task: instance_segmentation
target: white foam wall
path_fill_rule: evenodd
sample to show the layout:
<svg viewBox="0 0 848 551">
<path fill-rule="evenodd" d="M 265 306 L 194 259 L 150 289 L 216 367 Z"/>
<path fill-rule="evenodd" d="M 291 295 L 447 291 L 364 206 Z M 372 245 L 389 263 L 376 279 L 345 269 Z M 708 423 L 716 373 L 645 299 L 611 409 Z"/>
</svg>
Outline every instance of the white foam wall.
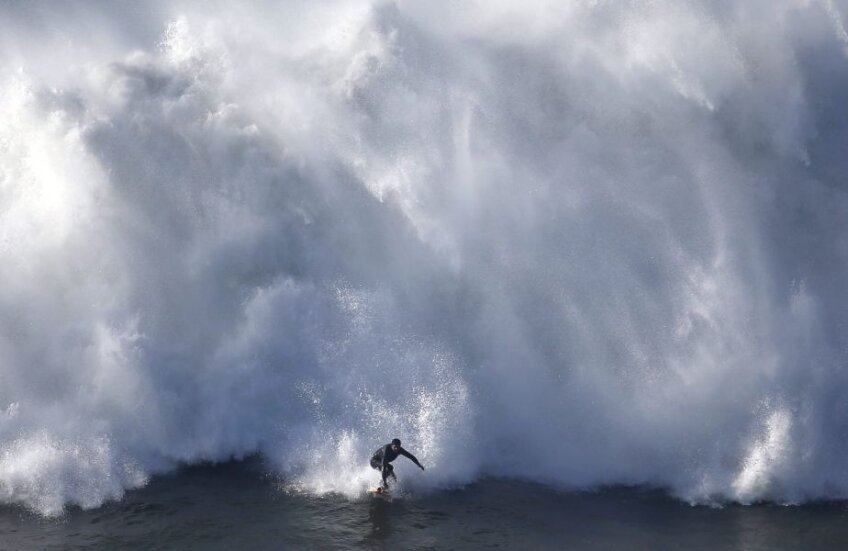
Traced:
<svg viewBox="0 0 848 551">
<path fill-rule="evenodd" d="M 400 461 L 401 483 L 432 489 L 464 483 L 484 474 L 518 476 L 571 488 L 620 483 L 661 485 L 688 501 L 798 501 L 848 495 L 844 458 L 848 249 L 844 153 L 848 83 L 844 7 L 837 2 L 715 2 L 699 2 L 365 3 L 147 4 L 90 2 L 5 4 L 0 24 L 0 498 L 52 515 L 70 503 L 93 507 L 183 462 L 215 461 L 261 453 L 288 485 L 309 492 L 357 493 L 377 476 L 366 465 L 373 448 L 399 436 L 429 469 L 422 475 Z"/>
</svg>

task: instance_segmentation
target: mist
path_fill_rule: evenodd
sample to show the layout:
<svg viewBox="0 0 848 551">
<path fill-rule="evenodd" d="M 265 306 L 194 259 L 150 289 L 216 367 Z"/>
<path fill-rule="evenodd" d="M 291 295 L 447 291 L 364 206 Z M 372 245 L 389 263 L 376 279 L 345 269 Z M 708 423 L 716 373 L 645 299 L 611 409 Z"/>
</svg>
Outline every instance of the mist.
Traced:
<svg viewBox="0 0 848 551">
<path fill-rule="evenodd" d="M 377 476 L 366 463 L 372 450 L 398 436 L 428 469 L 422 475 L 399 463 L 400 484 L 425 492 L 464 485 L 484 476 L 510 476 L 571 489 L 623 484 L 659 487 L 690 503 L 791 503 L 847 497 L 848 289 L 848 204 L 845 147 L 848 142 L 848 5 L 824 0 L 764 2 L 370 2 L 209 3 L 53 2 L 2 3 L 0 13 L 0 499 L 54 516 L 70 505 L 95 507 L 182 465 L 260 456 L 286 490 L 357 495 Z"/>
</svg>

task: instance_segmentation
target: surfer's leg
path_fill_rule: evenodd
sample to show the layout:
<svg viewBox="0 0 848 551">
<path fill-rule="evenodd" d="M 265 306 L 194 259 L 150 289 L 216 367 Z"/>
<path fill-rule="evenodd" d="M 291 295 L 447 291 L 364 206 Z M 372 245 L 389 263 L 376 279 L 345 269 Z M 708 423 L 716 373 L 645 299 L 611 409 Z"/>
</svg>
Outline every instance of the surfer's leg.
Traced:
<svg viewBox="0 0 848 551">
<path fill-rule="evenodd" d="M 394 476 L 393 469 L 392 465 L 386 463 L 383 468 L 382 475 L 382 482 L 384 488 L 388 488 L 388 484 L 387 477 L 390 476 L 396 480 L 396 477 Z"/>
</svg>

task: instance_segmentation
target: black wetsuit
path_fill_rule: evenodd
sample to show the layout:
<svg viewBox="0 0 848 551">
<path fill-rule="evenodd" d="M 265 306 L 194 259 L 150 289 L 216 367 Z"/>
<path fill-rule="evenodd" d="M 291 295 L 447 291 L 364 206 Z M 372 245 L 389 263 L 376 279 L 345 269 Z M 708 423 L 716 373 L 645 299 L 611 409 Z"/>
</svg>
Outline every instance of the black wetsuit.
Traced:
<svg viewBox="0 0 848 551">
<path fill-rule="evenodd" d="M 395 477 L 391 463 L 400 455 L 404 455 L 411 460 L 418 466 L 423 469 L 416 457 L 401 447 L 396 451 L 392 449 L 392 444 L 387 444 L 375 451 L 370 461 L 370 465 L 376 470 L 381 471 L 382 477 L 383 485 L 387 487 L 387 476 Z"/>
</svg>

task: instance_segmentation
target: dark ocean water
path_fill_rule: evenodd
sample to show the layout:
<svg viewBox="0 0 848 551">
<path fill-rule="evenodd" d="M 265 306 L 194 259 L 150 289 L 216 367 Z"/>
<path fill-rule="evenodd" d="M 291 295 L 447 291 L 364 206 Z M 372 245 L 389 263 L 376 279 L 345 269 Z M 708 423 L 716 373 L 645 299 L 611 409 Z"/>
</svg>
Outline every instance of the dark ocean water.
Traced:
<svg viewBox="0 0 848 551">
<path fill-rule="evenodd" d="M 506 549 L 845 549 L 848 544 L 848 503 L 828 503 L 799 506 L 758 505 L 717 508 L 691 506 L 652 490 L 620 488 L 589 492 L 561 492 L 539 484 L 503 479 L 486 479 L 463 488 L 424 495 L 396 497 L 391 502 L 369 497 L 354 501 L 341 496 L 318 497 L 283 491 L 279 481 L 265 476 L 259 463 L 249 462 L 187 468 L 173 475 L 158 478 L 144 488 L 127 494 L 123 500 L 94 510 L 70 510 L 60 518 L 47 519 L 18 508 L 0 508 L 0 548 L 5 549 Z"/>
</svg>

